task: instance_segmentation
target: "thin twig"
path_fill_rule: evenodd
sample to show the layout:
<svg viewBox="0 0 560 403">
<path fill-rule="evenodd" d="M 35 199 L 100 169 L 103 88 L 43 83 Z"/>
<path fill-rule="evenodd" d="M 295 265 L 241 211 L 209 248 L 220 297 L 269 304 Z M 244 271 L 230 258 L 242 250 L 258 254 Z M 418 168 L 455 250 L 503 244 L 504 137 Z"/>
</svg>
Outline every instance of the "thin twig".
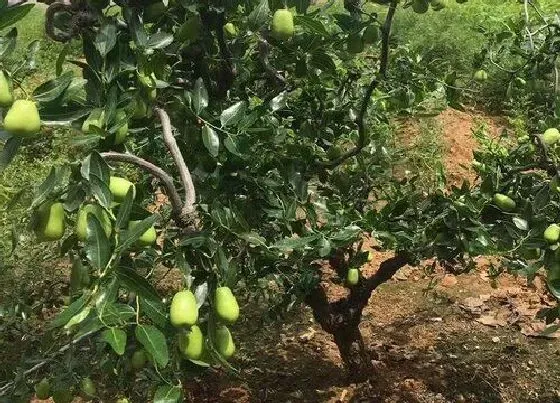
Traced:
<svg viewBox="0 0 560 403">
<path fill-rule="evenodd" d="M 182 216 L 186 216 L 194 211 L 194 206 L 196 199 L 195 189 L 193 184 L 192 177 L 174 137 L 170 119 L 166 111 L 160 108 L 154 108 L 160 120 L 162 125 L 163 139 L 172 157 L 179 172 L 180 178 L 183 185 L 185 194 L 184 199 Z"/>
<path fill-rule="evenodd" d="M 135 155 L 115 152 L 105 152 L 100 155 L 107 161 L 121 162 L 135 165 L 143 169 L 159 179 L 163 184 L 167 192 L 172 208 L 174 219 L 182 222 L 184 221 L 183 208 L 183 204 L 180 196 L 173 182 L 173 178 L 161 168 Z"/>
<path fill-rule="evenodd" d="M 40 369 L 47 364 L 53 361 L 55 357 L 63 353 L 79 342 L 97 332 L 98 331 L 92 331 L 86 333 L 62 347 L 48 358 L 44 359 L 35 365 L 31 368 L 23 372 L 24 377 Z M 4 396 L 12 385 L 14 384 L 14 381 L 10 381 L 0 388 L 0 396 Z"/>
</svg>

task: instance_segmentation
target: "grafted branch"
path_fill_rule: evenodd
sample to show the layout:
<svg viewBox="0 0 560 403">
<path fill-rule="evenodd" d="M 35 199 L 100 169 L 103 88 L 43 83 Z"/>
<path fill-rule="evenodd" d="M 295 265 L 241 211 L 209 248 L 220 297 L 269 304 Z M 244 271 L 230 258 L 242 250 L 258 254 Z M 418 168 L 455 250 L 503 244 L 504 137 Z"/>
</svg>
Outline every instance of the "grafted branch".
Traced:
<svg viewBox="0 0 560 403">
<path fill-rule="evenodd" d="M 333 168 L 341 164 L 348 159 L 359 154 L 367 144 L 367 131 L 365 117 L 373 92 L 379 84 L 379 78 L 385 79 L 388 70 L 389 54 L 389 41 L 392 22 L 396 11 L 398 0 L 392 0 L 389 6 L 387 15 L 384 24 L 381 29 L 382 33 L 381 42 L 381 56 L 378 76 L 372 79 L 365 92 L 356 122 L 358 129 L 359 138 L 355 147 L 335 159 L 324 162 L 318 162 L 318 165 L 327 168 Z"/>
<path fill-rule="evenodd" d="M 159 118 L 162 125 L 163 139 L 179 171 L 180 179 L 184 188 L 185 193 L 181 216 L 184 217 L 188 215 L 194 211 L 194 206 L 196 199 L 195 189 L 193 184 L 192 177 L 174 137 L 169 116 L 162 108 L 155 108 L 155 111 Z"/>
<path fill-rule="evenodd" d="M 183 214 L 183 204 L 180 196 L 173 182 L 173 178 L 161 168 L 135 155 L 115 152 L 105 152 L 100 155 L 107 161 L 127 163 L 134 165 L 146 171 L 161 181 L 165 188 L 171 204 L 173 213 L 174 220 L 178 221 L 182 224 L 185 220 L 185 216 Z"/>
</svg>

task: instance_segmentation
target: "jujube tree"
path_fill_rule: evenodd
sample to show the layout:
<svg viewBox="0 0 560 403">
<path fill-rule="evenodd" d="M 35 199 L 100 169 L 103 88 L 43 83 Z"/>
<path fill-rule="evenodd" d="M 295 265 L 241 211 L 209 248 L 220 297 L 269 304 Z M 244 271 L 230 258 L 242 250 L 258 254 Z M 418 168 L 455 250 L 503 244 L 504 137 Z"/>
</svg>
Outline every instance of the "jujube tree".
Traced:
<svg viewBox="0 0 560 403">
<path fill-rule="evenodd" d="M 9 161 L 21 145 L 31 144 L 40 134 L 40 125 L 74 127 L 78 154 L 75 162 L 55 167 L 27 201 L 33 214 L 29 222 L 39 241 L 57 241 L 72 263 L 70 304 L 50 324 L 72 337 L 56 354 L 61 354 L 85 338 L 97 337 L 102 346 L 100 360 L 121 377 L 140 370 L 158 387 L 153 399 L 181 397 L 180 379 L 189 365 L 226 364 L 236 351 L 235 332 L 230 329 L 241 315 L 235 291 L 239 278 L 247 289 L 254 289 L 259 278 L 274 275 L 284 292 L 282 305 L 304 300 L 311 308 L 318 323 L 333 336 L 349 374 L 357 380 L 371 375 L 371 361 L 359 330 L 360 316 L 372 292 L 402 267 L 429 257 L 466 264 L 476 255 L 492 252 L 505 255 L 512 266 L 525 264 L 524 253 L 539 248 L 539 260 L 532 259 L 529 268 L 555 267 L 555 248 L 546 247 L 543 231 L 560 213 L 548 180 L 557 168 L 548 143 L 535 133 L 530 142 L 481 152 L 475 155 L 481 183 L 426 195 L 414 182 L 392 177 L 385 100 L 391 76 L 390 50 L 391 24 L 398 7 L 411 7 L 417 14 L 444 9 L 448 1 L 388 1 L 384 19 L 366 10 L 360 2 L 344 1 L 345 12 L 327 13 L 330 4 L 312 7 L 307 1 L 212 2 L 128 0 L 111 5 L 93 0 L 51 4 L 46 12 L 46 34 L 60 42 L 81 41 L 83 59 L 72 58 L 65 49 L 58 59 L 58 75 L 37 87 L 27 99 L 14 99 L 12 87 L 21 87 L 24 74 L 8 59 L 17 35 L 13 28 L 0 41 L 0 101 L 5 109 L 4 128 L 8 135 L 2 158 Z M 362 276 L 358 269 L 370 258 L 361 238 L 371 235 L 381 247 L 396 251 L 371 277 Z M 175 295 L 161 295 L 154 281 L 154 269 L 162 266 L 180 273 Z M 59 378 L 37 384 L 36 395 L 68 395 L 69 379 Z M 25 14 L 32 5 L 0 6 L 0 28 Z M 87 396 L 98 393 L 88 374 L 88 366 L 80 367 L 81 389 Z M 147 208 L 160 188 L 168 199 L 155 213 Z M 346 286 L 347 294 L 336 302 L 328 299 L 330 286 Z M 51 356 L 26 372 L 53 364 Z M 404 102 L 420 101 L 408 89 Z M 477 71 L 473 79 L 481 81 L 487 76 Z"/>
</svg>

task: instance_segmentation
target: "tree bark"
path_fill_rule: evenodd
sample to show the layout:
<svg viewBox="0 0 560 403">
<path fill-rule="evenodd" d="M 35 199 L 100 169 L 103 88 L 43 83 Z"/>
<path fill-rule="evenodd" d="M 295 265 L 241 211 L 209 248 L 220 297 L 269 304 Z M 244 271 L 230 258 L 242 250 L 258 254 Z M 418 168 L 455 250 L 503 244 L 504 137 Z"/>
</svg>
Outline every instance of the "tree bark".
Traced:
<svg viewBox="0 0 560 403">
<path fill-rule="evenodd" d="M 339 328 L 335 331 L 333 335 L 341 356 L 342 360 L 350 378 L 354 381 L 365 381 L 371 377 L 373 369 L 370 352 L 366 348 L 358 325 L 350 325 Z"/>
<path fill-rule="evenodd" d="M 319 323 L 324 331 L 333 335 L 349 378 L 353 381 L 362 381 L 372 376 L 373 368 L 370 355 L 363 340 L 359 327 L 363 310 L 368 303 L 371 294 L 378 286 L 391 278 L 399 269 L 407 264 L 409 260 L 408 253 L 400 252 L 394 256 L 382 262 L 375 274 L 368 278 L 362 279 L 359 284 L 350 288 L 350 292 L 346 297 L 336 301 L 329 301 L 329 289 L 328 280 L 323 281 L 314 288 L 308 295 L 306 299 L 307 304 L 312 308 L 315 320 Z"/>
</svg>

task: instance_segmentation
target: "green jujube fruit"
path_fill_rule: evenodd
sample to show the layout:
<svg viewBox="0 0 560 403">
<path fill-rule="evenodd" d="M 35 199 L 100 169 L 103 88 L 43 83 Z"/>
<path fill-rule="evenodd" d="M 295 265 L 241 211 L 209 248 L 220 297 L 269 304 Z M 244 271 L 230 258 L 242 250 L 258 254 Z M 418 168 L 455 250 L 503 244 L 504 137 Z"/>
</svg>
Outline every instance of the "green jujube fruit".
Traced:
<svg viewBox="0 0 560 403">
<path fill-rule="evenodd" d="M 274 12 L 272 23 L 272 36 L 279 40 L 287 40 L 291 38 L 294 33 L 294 25 L 293 16 L 291 12 L 287 9 L 279 9 Z"/>
<path fill-rule="evenodd" d="M 179 335 L 179 348 L 182 354 L 188 359 L 194 360 L 198 360 L 202 355 L 204 348 L 204 337 L 201 330 L 198 325 L 193 325 L 188 333 L 186 332 Z"/>
<path fill-rule="evenodd" d="M 559 141 L 560 139 L 560 132 L 558 129 L 554 128 L 550 128 L 544 131 L 542 138 L 543 142 L 547 145 L 553 145 Z"/>
<path fill-rule="evenodd" d="M 133 369 L 137 371 L 141 369 L 145 366 L 147 359 L 146 354 L 144 350 L 138 350 L 133 353 L 133 354 L 131 358 L 131 364 Z"/>
<path fill-rule="evenodd" d="M 372 44 L 377 42 L 379 38 L 379 29 L 377 25 L 373 24 L 367 26 L 364 31 L 362 35 L 362 40 L 364 44 Z"/>
<path fill-rule="evenodd" d="M 154 244 L 156 240 L 157 236 L 157 234 L 154 226 L 151 226 L 150 228 L 143 233 L 137 241 L 138 244 L 142 246 L 149 246 Z M 128 229 L 130 230 L 132 229 L 142 221 L 139 220 L 133 220 L 128 223 Z"/>
<path fill-rule="evenodd" d="M 190 290 L 185 290 L 175 294 L 172 300 L 170 310 L 170 321 L 173 326 L 178 327 L 192 326 L 197 322 L 198 316 L 198 309 L 195 296 Z"/>
<path fill-rule="evenodd" d="M 133 199 L 135 195 L 135 187 L 133 183 L 124 178 L 115 176 L 111 176 L 109 183 L 109 188 L 113 196 L 114 202 L 119 203 L 123 202 L 130 187 L 132 187 L 133 191 Z"/>
<path fill-rule="evenodd" d="M 128 134 L 128 122 L 126 112 L 121 109 L 116 111 L 116 121 L 122 123 L 117 129 L 115 133 L 115 144 L 117 145 L 121 144 L 125 141 Z"/>
<path fill-rule="evenodd" d="M 361 53 L 364 49 L 364 43 L 360 34 L 350 34 L 347 40 L 347 51 L 354 54 Z"/>
<path fill-rule="evenodd" d="M 112 229 L 112 224 L 109 216 L 107 212 L 100 206 L 96 204 L 87 204 L 82 206 L 78 212 L 76 228 L 76 232 L 77 238 L 81 241 L 85 241 L 87 238 L 87 217 L 88 213 L 93 214 L 99 221 L 107 237 L 109 237 L 111 233 Z"/>
<path fill-rule="evenodd" d="M 223 29 L 224 34 L 228 37 L 231 38 L 237 37 L 238 33 L 238 31 L 236 27 L 233 23 L 229 22 L 229 23 L 224 24 Z"/>
<path fill-rule="evenodd" d="M 236 348 L 229 330 L 225 325 L 221 325 L 216 329 L 215 336 L 215 346 L 217 350 L 224 359 L 230 358 L 235 352 Z"/>
<path fill-rule="evenodd" d="M 414 0 L 412 4 L 412 8 L 414 12 L 419 14 L 423 14 L 427 12 L 429 8 L 429 4 L 428 0 Z"/>
<path fill-rule="evenodd" d="M 510 212 L 515 210 L 516 206 L 516 204 L 514 200 L 513 200 L 508 196 L 500 193 L 496 193 L 493 198 L 493 200 L 497 207 L 506 212 Z"/>
<path fill-rule="evenodd" d="M 39 133 L 41 126 L 41 120 L 35 102 L 27 100 L 16 100 L 6 114 L 4 118 L 4 130 L 16 137 L 29 137 Z"/>
<path fill-rule="evenodd" d="M 101 129 L 105 126 L 105 112 L 103 108 L 97 108 L 91 111 L 91 112 L 82 125 L 82 132 L 89 134 L 91 131 L 91 126 L 97 127 Z"/>
<path fill-rule="evenodd" d="M 151 23 L 156 21 L 164 15 L 167 9 L 167 8 L 163 2 L 158 1 L 149 5 L 145 8 L 143 16 L 144 22 Z"/>
<path fill-rule="evenodd" d="M 353 286 L 358 284 L 359 280 L 359 270 L 355 268 L 350 268 L 347 273 L 347 278 L 346 280 L 348 285 Z"/>
<path fill-rule="evenodd" d="M 199 15 L 197 14 L 192 16 L 191 16 L 181 25 L 176 33 L 176 39 L 181 42 L 194 41 L 199 38 L 202 27 L 202 23 Z"/>
<path fill-rule="evenodd" d="M 216 289 L 214 299 L 214 309 L 218 319 L 226 323 L 230 324 L 235 323 L 239 316 L 239 306 L 235 297 L 229 287 L 220 287 Z"/>
<path fill-rule="evenodd" d="M 84 378 L 83 378 L 80 384 L 80 388 L 83 393 L 88 397 L 92 397 L 96 395 L 96 387 L 93 381 L 88 377 Z"/>
<path fill-rule="evenodd" d="M 448 1 L 446 0 L 431 0 L 431 6 L 434 11 L 439 11 L 447 7 L 448 3 Z"/>
<path fill-rule="evenodd" d="M 552 244 L 556 243 L 559 240 L 560 236 L 560 226 L 556 224 L 550 224 L 545 230 L 543 235 L 545 240 L 549 243 Z"/>
<path fill-rule="evenodd" d="M 485 81 L 488 79 L 488 75 L 486 71 L 481 69 L 476 71 L 473 76 L 474 80 L 481 82 Z"/>
<path fill-rule="evenodd" d="M 55 203 L 45 203 L 38 208 L 37 213 L 37 226 L 34 228 L 37 238 L 42 241 L 54 241 L 59 239 L 64 235 L 65 227 L 65 212 L 62 203 L 57 202 Z"/>
<path fill-rule="evenodd" d="M 12 87 L 10 82 L 8 78 L 4 72 L 0 70 L 0 107 L 6 108 L 12 105 L 13 101 L 13 96 Z"/>
<path fill-rule="evenodd" d="M 39 383 L 35 384 L 34 388 L 35 392 L 35 396 L 40 400 L 45 400 L 49 398 L 50 396 L 50 385 L 49 381 L 45 378 L 43 378 Z"/>
</svg>

